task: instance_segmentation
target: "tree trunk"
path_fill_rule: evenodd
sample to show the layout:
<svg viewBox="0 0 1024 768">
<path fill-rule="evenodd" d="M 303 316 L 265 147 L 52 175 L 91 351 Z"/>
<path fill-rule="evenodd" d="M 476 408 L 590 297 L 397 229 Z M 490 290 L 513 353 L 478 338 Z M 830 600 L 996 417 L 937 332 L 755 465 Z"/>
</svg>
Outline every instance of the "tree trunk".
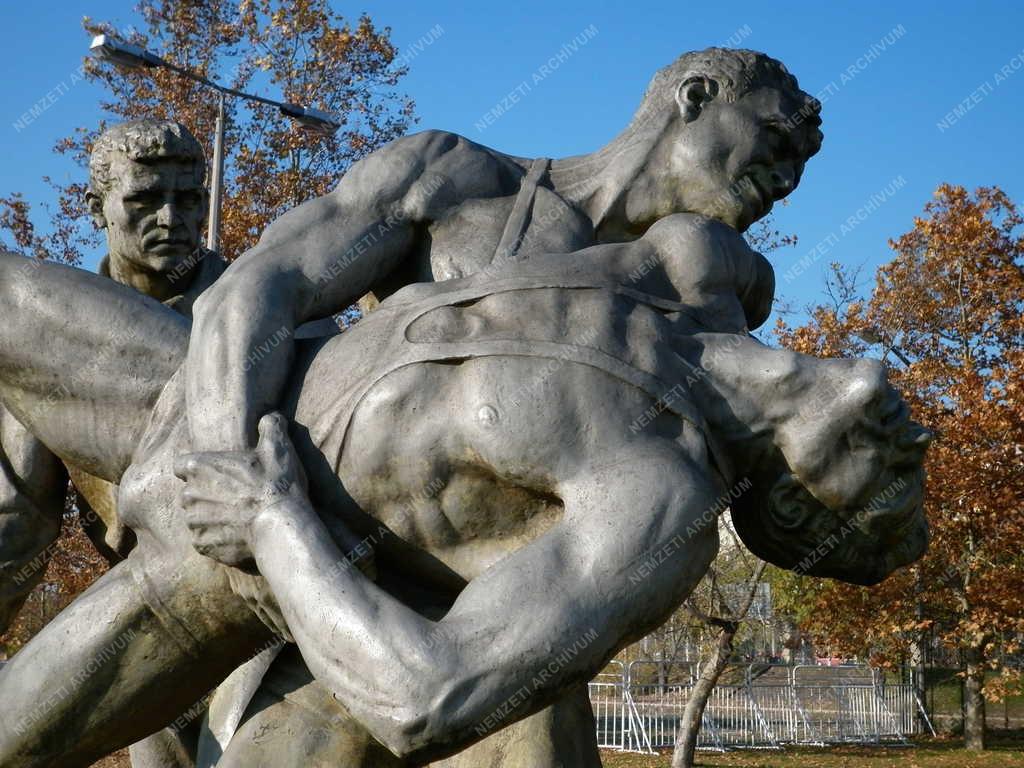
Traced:
<svg viewBox="0 0 1024 768">
<path fill-rule="evenodd" d="M 734 639 L 740 624 L 734 621 L 717 622 L 721 628 L 714 656 L 704 667 L 692 689 L 682 716 L 670 768 L 693 768 L 696 746 L 703 715 L 712 692 L 719 678 L 727 665 L 732 652 Z"/>
<path fill-rule="evenodd" d="M 968 647 L 965 651 L 964 716 L 964 736 L 966 750 L 985 750 L 985 702 L 982 690 L 984 683 L 985 666 L 982 642 Z"/>
<path fill-rule="evenodd" d="M 924 710 L 926 693 L 925 684 L 925 675 L 927 656 L 927 636 L 925 630 L 917 629 L 913 634 L 910 647 L 910 681 L 917 701 L 921 708 L 917 710 L 917 716 L 920 732 L 924 733 L 929 726 L 926 714 Z M 915 606 L 915 617 L 920 624 L 924 614 L 922 601 L 918 599 Z M 918 574 L 918 582 L 920 585 L 920 575 Z"/>
</svg>

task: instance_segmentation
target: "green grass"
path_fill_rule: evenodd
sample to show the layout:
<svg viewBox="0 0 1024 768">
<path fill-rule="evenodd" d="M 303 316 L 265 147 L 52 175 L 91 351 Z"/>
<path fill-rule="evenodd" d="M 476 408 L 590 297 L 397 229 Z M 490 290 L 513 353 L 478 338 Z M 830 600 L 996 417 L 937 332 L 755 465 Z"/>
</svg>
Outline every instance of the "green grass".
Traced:
<svg viewBox="0 0 1024 768">
<path fill-rule="evenodd" d="M 989 743 L 991 748 L 983 753 L 968 752 L 962 748 L 962 739 L 923 739 L 911 747 L 854 747 L 794 748 L 775 751 L 736 751 L 723 754 L 699 752 L 697 758 L 697 766 L 748 768 L 1019 768 L 1024 765 L 1024 738 L 991 737 Z M 671 755 L 667 753 L 657 756 L 604 752 L 602 756 L 605 768 L 669 768 Z"/>
</svg>

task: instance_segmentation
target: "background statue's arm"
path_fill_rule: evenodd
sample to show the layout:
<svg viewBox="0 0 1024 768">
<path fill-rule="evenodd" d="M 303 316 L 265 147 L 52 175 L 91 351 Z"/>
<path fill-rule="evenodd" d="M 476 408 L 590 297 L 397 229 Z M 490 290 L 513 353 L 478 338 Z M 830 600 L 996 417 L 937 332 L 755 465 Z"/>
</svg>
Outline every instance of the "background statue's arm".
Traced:
<svg viewBox="0 0 1024 768">
<path fill-rule="evenodd" d="M 302 323 L 341 312 L 395 268 L 409 252 L 416 226 L 430 215 L 430 207 L 446 190 L 430 171 L 431 161 L 444 154 L 451 142 L 442 134 L 420 134 L 387 146 L 353 166 L 334 192 L 296 207 L 270 225 L 256 246 L 241 256 L 196 303 L 186 369 L 189 425 L 196 449 L 221 450 L 249 448 L 254 442 L 256 421 L 278 403 L 294 353 L 293 331 Z"/>
<path fill-rule="evenodd" d="M 716 552 L 717 532 L 707 471 L 670 440 L 655 438 L 606 445 L 606 453 L 579 457 L 576 470 L 557 487 L 565 507 L 563 519 L 542 537 L 503 559 L 468 585 L 444 620 L 429 621 L 387 594 L 347 563 L 309 503 L 293 495 L 253 517 L 247 537 L 257 564 L 274 592 L 311 670 L 364 726 L 395 753 L 424 759 L 454 751 L 548 705 L 566 686 L 590 679 L 619 647 L 658 626 L 699 580 Z M 192 504 L 209 503 L 209 515 L 233 522 L 245 517 L 237 508 L 218 508 L 211 496 L 246 497 L 228 478 L 242 471 L 237 466 L 220 474 L 218 483 L 194 483 L 204 459 L 194 457 L 178 472 L 188 478 Z M 196 540 L 225 541 L 212 526 Z"/>
</svg>

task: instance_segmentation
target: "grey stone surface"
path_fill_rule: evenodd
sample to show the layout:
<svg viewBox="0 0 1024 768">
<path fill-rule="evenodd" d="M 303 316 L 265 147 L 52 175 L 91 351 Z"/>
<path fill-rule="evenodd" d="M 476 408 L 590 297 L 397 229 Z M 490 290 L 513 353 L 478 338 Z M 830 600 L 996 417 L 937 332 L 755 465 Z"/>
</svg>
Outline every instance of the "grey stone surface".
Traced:
<svg viewBox="0 0 1024 768">
<path fill-rule="evenodd" d="M 107 233 L 109 255 L 102 261 L 100 273 L 167 302 L 189 316 L 194 299 L 227 267 L 222 260 L 199 249 L 199 232 L 205 214 L 204 161 L 201 146 L 181 124 L 145 120 L 114 125 L 99 137 L 91 157 L 90 180 L 86 200 L 98 226 Z M 0 407 L 0 462 L 6 468 L 0 489 L 0 635 L 9 626 L 23 600 L 43 576 L 50 547 L 59 532 L 67 477 L 59 460 Z M 116 489 L 72 466 L 67 468 L 82 497 L 83 524 L 103 554 L 113 561 L 125 556 L 135 537 L 118 523 L 116 511 Z"/>
<path fill-rule="evenodd" d="M 815 106 L 777 62 L 752 52 L 711 50 L 685 56 L 656 76 L 634 121 L 619 138 L 593 155 L 550 162 L 511 158 L 451 134 L 429 132 L 401 139 L 353 167 L 334 193 L 288 213 L 194 305 L 194 323 L 140 294 L 77 270 L 0 255 L 0 299 L 13 319 L 0 332 L 0 401 L 61 459 L 121 486 L 120 513 L 139 539 L 136 549 L 0 671 L 0 695 L 15 719 L 0 723 L 0 766 L 77 766 L 165 726 L 243 663 L 283 637 L 295 641 L 271 665 L 217 764 L 412 766 L 445 759 L 445 765 L 598 765 L 591 716 L 581 687 L 617 649 L 659 625 L 696 585 L 717 550 L 717 515 L 739 487 L 747 488 L 732 505 L 738 528 L 753 551 L 791 568 L 837 529 L 845 534 L 808 572 L 872 583 L 923 552 L 927 528 L 919 508 L 926 432 L 913 424 L 877 362 L 815 359 L 765 347 L 745 333 L 769 314 L 774 285 L 771 268 L 738 234 L 793 189 L 820 140 Z M 369 290 L 380 305 L 350 331 L 330 339 L 294 340 L 299 324 L 334 313 Z M 53 689 L 83 668 L 92 671 L 58 697 Z M 865 516 L 860 510 L 894 485 L 900 490 Z M 70 329 L 53 307 L 81 319 Z M 89 359 L 91 375 L 69 378 Z"/>
</svg>

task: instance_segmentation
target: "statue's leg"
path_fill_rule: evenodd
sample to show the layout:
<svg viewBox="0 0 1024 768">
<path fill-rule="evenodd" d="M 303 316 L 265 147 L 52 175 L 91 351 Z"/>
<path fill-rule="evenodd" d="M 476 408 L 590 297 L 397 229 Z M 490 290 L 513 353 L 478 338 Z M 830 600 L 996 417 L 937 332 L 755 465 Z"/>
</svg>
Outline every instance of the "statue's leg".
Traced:
<svg viewBox="0 0 1024 768">
<path fill-rule="evenodd" d="M 198 736 L 202 721 L 202 715 L 180 728 L 169 727 L 133 745 L 129 749 L 131 768 L 196 768 L 195 754 L 197 750 Z"/>
<path fill-rule="evenodd" d="M 394 756 L 345 712 L 327 689 L 315 681 L 302 659 L 297 646 L 287 644 L 274 661 L 245 711 L 241 724 L 232 736 L 222 756 L 218 755 L 215 763 L 210 760 L 211 755 L 201 753 L 198 768 L 252 768 L 257 765 L 280 768 L 412 768 L 412 763 Z M 476 768 L 493 765 L 481 762 Z"/>
<path fill-rule="evenodd" d="M 128 465 L 160 391 L 184 358 L 190 332 L 187 319 L 134 290 L 103 277 L 68 266 L 31 259 L 0 251 L 0 311 L 5 319 L 0 325 L 0 398 L 25 427 L 63 460 L 115 483 Z"/>
<path fill-rule="evenodd" d="M 51 555 L 52 545 L 60 530 L 63 512 L 67 476 L 59 459 L 37 440 L 7 411 L 0 406 L 0 637 L 4 634 L 30 592 L 42 578 Z"/>
<path fill-rule="evenodd" d="M 493 766 L 504 768 L 600 768 L 601 762 L 597 745 L 595 723 L 586 685 L 573 690 L 550 707 L 491 735 L 460 753 L 442 761 L 431 763 L 430 768 L 476 768 L 480 766 Z"/>
<path fill-rule="evenodd" d="M 0 724 L 0 766 L 7 768 L 85 768 L 104 755 L 148 736 L 202 703 L 206 695 L 236 667 L 274 639 L 242 599 L 230 590 L 224 568 L 195 553 L 184 560 L 150 551 L 152 545 L 145 539 L 126 561 L 114 567 L 53 620 L 0 671 L 0 696 L 5 712 Z M 177 618 L 189 616 L 188 626 Z"/>
</svg>

